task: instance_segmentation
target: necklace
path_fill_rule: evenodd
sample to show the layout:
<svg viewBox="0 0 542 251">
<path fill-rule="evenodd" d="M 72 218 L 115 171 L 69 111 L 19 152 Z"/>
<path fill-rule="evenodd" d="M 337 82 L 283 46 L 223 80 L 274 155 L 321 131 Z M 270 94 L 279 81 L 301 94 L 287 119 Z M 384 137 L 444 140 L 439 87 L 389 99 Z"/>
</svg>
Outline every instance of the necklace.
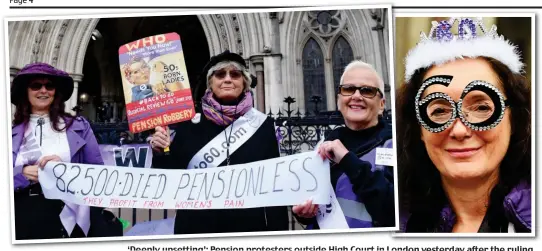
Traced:
<svg viewBox="0 0 542 251">
<path fill-rule="evenodd" d="M 36 138 L 37 134 L 37 129 L 39 126 L 40 134 L 39 141 L 39 145 L 42 146 L 43 138 L 43 125 L 45 124 L 45 120 L 44 117 L 41 116 L 31 115 L 33 117 L 38 117 L 36 127 L 35 125 L 34 135 Z"/>
<path fill-rule="evenodd" d="M 228 138 L 227 131 L 227 125 L 224 131 L 225 139 L 227 143 L 226 153 L 227 155 L 226 162 L 228 167 L 230 164 L 230 151 L 229 153 L 230 143 L 229 138 L 230 138 L 232 134 L 233 128 L 235 121 L 235 119 L 233 119 L 231 126 L 230 132 Z M 224 123 L 225 121 L 224 116 L 224 112 L 222 106 L 221 104 L 221 113 Z M 234 112 L 234 117 L 235 117 L 237 106 L 236 104 Z"/>
</svg>

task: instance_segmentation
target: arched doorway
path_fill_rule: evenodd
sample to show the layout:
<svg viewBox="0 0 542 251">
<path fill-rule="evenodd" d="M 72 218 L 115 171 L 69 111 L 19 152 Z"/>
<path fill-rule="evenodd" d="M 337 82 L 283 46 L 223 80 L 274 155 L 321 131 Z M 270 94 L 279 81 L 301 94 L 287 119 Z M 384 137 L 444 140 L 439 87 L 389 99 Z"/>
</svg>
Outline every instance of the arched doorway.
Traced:
<svg viewBox="0 0 542 251">
<path fill-rule="evenodd" d="M 83 109 L 82 115 L 93 121 L 106 122 L 117 122 L 125 120 L 124 100 L 120 76 L 118 54 L 119 47 L 132 41 L 149 36 L 172 32 L 178 33 L 181 38 L 188 75 L 192 90 L 194 91 L 201 71 L 209 59 L 209 48 L 203 28 L 197 16 L 193 15 L 185 16 L 168 16 L 113 18 L 100 19 L 93 33 L 86 52 L 83 67 L 83 79 L 79 86 L 79 94 L 88 94 L 86 99 L 77 101 Z"/>
</svg>

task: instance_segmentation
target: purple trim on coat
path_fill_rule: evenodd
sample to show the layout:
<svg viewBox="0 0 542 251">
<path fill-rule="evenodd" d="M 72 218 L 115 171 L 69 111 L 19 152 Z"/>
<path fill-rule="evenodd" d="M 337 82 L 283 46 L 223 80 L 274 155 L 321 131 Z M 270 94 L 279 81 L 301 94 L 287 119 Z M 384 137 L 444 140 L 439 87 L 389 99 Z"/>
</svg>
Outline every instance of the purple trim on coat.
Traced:
<svg viewBox="0 0 542 251">
<path fill-rule="evenodd" d="M 452 232 L 454 226 L 456 222 L 456 216 L 451 207 L 448 203 L 441 211 L 441 216 L 440 220 L 444 223 L 439 226 L 439 232 L 443 232 L 447 233 Z"/>
<path fill-rule="evenodd" d="M 505 211 L 510 220 L 514 225 L 519 224 L 528 229 L 532 231 L 532 222 L 531 189 L 531 185 L 523 180 L 515 187 L 511 191 L 505 198 L 503 204 L 504 202 Z"/>
<path fill-rule="evenodd" d="M 515 186 L 505 198 L 503 204 L 506 216 L 509 222 L 513 224 L 515 228 L 520 227 L 520 226 L 528 229 L 532 231 L 531 224 L 532 217 L 531 186 L 528 182 L 522 181 L 516 186 Z M 454 226 L 456 221 L 456 216 L 449 204 L 447 204 L 441 211 L 441 217 L 438 232 L 448 233 L 452 232 Z M 405 232 L 407 223 L 411 213 L 400 213 L 400 231 Z"/>
<path fill-rule="evenodd" d="M 347 199 L 349 200 L 358 201 L 357 197 L 353 192 L 353 185 L 350 181 L 346 174 L 343 173 L 338 179 L 335 191 L 336 195 L 337 196 L 341 198 Z"/>
<path fill-rule="evenodd" d="M 71 163 L 97 164 L 102 165 L 104 164 L 97 141 L 88 121 L 81 117 L 77 117 L 66 131 L 70 151 Z M 59 216 L 62 223 L 69 236 L 77 223 L 87 236 L 90 228 L 90 207 L 78 205 L 66 202 Z M 20 124 L 12 129 L 12 135 L 13 161 L 15 165 L 15 160 L 24 137 L 24 130 L 27 125 Z M 26 183 L 20 180 L 22 176 L 21 170 L 14 170 L 14 189 L 18 190 L 23 187 L 28 186 L 28 180 Z"/>
<path fill-rule="evenodd" d="M 373 172 L 376 170 L 380 170 L 384 169 L 384 166 L 375 164 L 376 154 L 376 148 L 374 148 L 369 152 L 360 158 L 360 159 L 371 163 L 372 165 L 372 167 L 371 171 Z M 383 145 L 376 147 L 378 148 L 393 148 L 393 141 L 394 140 L 390 139 L 386 141 L 385 141 Z"/>
<path fill-rule="evenodd" d="M 70 128 L 67 129 L 67 135 L 71 157 L 71 163 L 78 163 L 103 165 L 104 163 L 100 152 L 99 147 L 89 123 L 83 117 L 76 117 Z M 13 164 L 14 166 L 18 152 L 23 140 L 26 124 L 20 124 L 12 128 L 12 146 Z M 14 189 L 27 187 L 30 183 L 22 174 L 22 170 L 14 170 Z"/>
<path fill-rule="evenodd" d="M 20 147 L 22 143 L 24 136 L 25 125 L 24 124 L 20 124 L 12 128 L 12 153 L 13 159 L 12 157 L 13 165 L 14 185 L 14 189 L 22 188 L 26 187 L 30 185 L 30 181 L 27 180 L 22 173 L 22 168 L 15 168 L 15 164 L 17 155 Z"/>
<path fill-rule="evenodd" d="M 337 198 L 341 198 L 359 202 L 360 203 L 364 203 L 357 196 L 353 191 L 353 185 L 345 173 L 344 173 L 338 178 L 336 186 L 335 191 Z M 361 160 L 369 162 L 371 165 L 371 171 L 380 170 L 384 168 L 383 166 L 375 164 L 376 154 L 376 148 L 383 147 L 392 148 L 393 142 L 391 139 L 384 142 L 383 144 L 376 147 L 364 155 L 360 157 Z M 368 228 L 373 227 L 372 222 L 365 221 L 358 219 L 356 219 L 345 216 L 345 217 L 350 228 Z"/>
<path fill-rule="evenodd" d="M 408 224 L 408 219 L 410 218 L 411 214 L 406 210 L 402 210 L 400 206 L 399 211 L 399 232 L 406 232 L 407 222 Z"/>
</svg>

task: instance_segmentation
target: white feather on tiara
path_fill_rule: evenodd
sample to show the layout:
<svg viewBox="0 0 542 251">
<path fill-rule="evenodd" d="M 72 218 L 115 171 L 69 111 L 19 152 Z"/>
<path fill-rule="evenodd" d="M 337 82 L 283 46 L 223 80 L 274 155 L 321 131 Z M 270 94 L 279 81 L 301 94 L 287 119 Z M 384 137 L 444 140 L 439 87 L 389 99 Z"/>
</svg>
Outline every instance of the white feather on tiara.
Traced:
<svg viewBox="0 0 542 251">
<path fill-rule="evenodd" d="M 494 58 L 504 64 L 513 72 L 518 74 L 522 72 L 523 66 L 520 54 L 516 46 L 497 34 L 497 28 L 494 24 L 488 32 L 484 26 L 481 18 L 474 19 L 466 18 L 454 18 L 439 22 L 433 21 L 431 29 L 428 36 L 421 32 L 420 37 L 420 41 L 408 54 L 405 59 L 405 80 L 407 83 L 417 69 L 443 64 L 457 59 L 468 58 L 474 58 L 482 56 Z M 452 26 L 459 20 L 457 36 L 452 33 Z"/>
</svg>

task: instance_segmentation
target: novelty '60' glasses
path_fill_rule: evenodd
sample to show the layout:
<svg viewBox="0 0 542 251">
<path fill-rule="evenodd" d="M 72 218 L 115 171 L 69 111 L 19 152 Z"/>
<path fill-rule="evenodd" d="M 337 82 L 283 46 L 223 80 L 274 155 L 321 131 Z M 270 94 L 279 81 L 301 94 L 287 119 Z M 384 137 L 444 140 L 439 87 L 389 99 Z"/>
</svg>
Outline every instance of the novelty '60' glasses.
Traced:
<svg viewBox="0 0 542 251">
<path fill-rule="evenodd" d="M 503 118 L 505 110 L 509 105 L 500 91 L 493 85 L 485 81 L 477 80 L 470 82 L 464 89 L 460 97 L 459 101 L 455 102 L 450 96 L 442 92 L 433 92 L 421 98 L 425 90 L 430 86 L 437 84 L 443 85 L 447 87 L 450 84 L 453 77 L 445 75 L 439 75 L 426 79 L 418 91 L 415 100 L 416 117 L 421 125 L 430 132 L 437 133 L 445 130 L 451 126 L 458 116 L 462 123 L 473 130 L 480 131 L 490 130 L 498 125 Z"/>
</svg>

